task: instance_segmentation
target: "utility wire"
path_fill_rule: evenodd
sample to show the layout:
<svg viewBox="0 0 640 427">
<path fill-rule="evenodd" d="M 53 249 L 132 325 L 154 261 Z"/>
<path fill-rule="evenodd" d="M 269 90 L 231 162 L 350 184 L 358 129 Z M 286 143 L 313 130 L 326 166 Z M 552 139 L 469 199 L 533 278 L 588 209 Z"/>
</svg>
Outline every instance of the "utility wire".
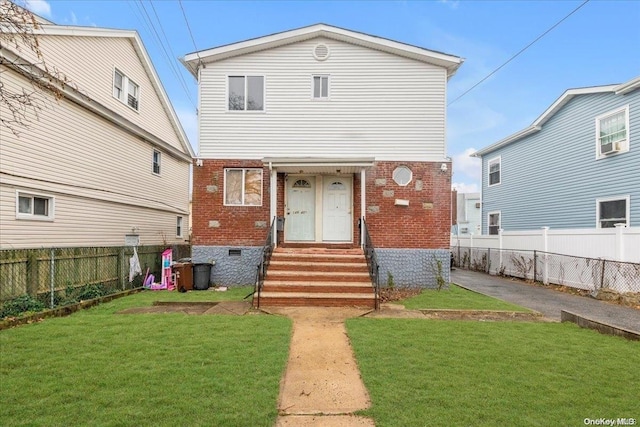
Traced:
<svg viewBox="0 0 640 427">
<path fill-rule="evenodd" d="M 143 1 L 139 0 L 140 5 L 143 12 L 146 16 L 150 24 L 152 30 L 157 40 L 174 75 L 178 80 L 181 84 L 190 102 L 194 108 L 196 108 L 195 103 L 192 98 L 187 88 L 183 78 L 179 71 L 175 65 L 175 57 L 169 54 L 162 39 L 159 34 L 153 21 L 148 13 Z M 163 27 L 156 13 L 156 17 L 161 28 Z M 150 2 L 153 8 L 153 3 Z M 155 7 L 154 10 L 155 13 Z"/>
<path fill-rule="evenodd" d="M 194 37 L 189 24 L 182 2 L 182 0 L 178 0 L 178 2 L 182 11 L 183 16 L 189 33 L 192 40 L 194 46 L 195 52 L 198 58 L 199 66 L 202 64 L 201 58 L 200 58 Z"/>
<path fill-rule="evenodd" d="M 588 3 L 591 0 L 586 0 L 567 15 L 523 48 L 505 62 L 482 79 L 470 88 L 453 100 L 448 103 L 448 107 L 470 92 L 497 72 L 542 38 L 558 26 L 576 12 Z"/>
</svg>

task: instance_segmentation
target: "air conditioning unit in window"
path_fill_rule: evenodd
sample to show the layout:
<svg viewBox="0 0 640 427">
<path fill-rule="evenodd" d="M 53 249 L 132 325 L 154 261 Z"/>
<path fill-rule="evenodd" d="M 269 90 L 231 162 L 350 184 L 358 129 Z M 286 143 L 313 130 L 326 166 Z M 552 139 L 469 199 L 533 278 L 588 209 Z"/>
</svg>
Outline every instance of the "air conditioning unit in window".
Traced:
<svg viewBox="0 0 640 427">
<path fill-rule="evenodd" d="M 606 155 L 618 152 L 620 151 L 620 143 L 618 142 L 612 142 L 610 143 L 601 145 L 601 153 L 602 155 Z"/>
</svg>

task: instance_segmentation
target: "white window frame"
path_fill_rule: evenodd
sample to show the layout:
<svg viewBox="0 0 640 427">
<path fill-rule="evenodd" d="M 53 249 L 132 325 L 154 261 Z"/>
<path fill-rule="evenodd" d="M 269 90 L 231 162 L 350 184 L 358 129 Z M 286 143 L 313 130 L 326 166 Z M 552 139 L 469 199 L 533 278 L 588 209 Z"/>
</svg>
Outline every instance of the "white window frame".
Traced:
<svg viewBox="0 0 640 427">
<path fill-rule="evenodd" d="M 15 209 L 16 213 L 16 219 L 25 220 L 48 221 L 53 221 L 55 218 L 55 198 L 51 195 L 17 190 L 15 199 L 16 207 Z M 34 213 L 34 198 L 46 199 L 48 202 L 48 215 L 38 215 Z M 19 211 L 19 201 L 21 197 L 26 198 L 31 198 L 31 213 L 24 213 Z"/>
<path fill-rule="evenodd" d="M 140 85 L 132 80 L 124 73 L 118 69 L 114 67 L 113 80 L 113 88 L 112 93 L 113 97 L 117 99 L 124 104 L 129 108 L 134 111 L 139 112 L 140 108 L 141 96 L 141 89 Z M 129 84 L 135 85 L 137 89 L 137 95 L 136 99 L 137 103 L 137 107 L 135 108 L 129 104 L 128 100 L 129 92 Z M 117 96 L 115 92 L 116 86 L 116 74 L 122 75 L 122 87 L 120 91 L 120 96 Z"/>
<path fill-rule="evenodd" d="M 312 76 L 311 95 L 311 99 L 315 101 L 325 101 L 330 99 L 330 92 L 331 82 L 330 75 L 326 74 L 313 74 Z M 315 79 L 320 77 L 320 96 L 316 97 L 315 94 Z M 327 88 L 327 96 L 322 97 L 322 81 L 325 77 L 327 82 L 326 84 Z"/>
<path fill-rule="evenodd" d="M 177 216 L 176 219 L 176 237 L 181 238 L 183 238 L 184 223 L 183 216 Z"/>
<path fill-rule="evenodd" d="M 600 198 L 596 199 L 596 228 L 604 228 L 601 226 L 600 209 L 600 203 L 607 202 L 625 200 L 625 219 L 626 219 L 625 223 L 628 228 L 630 225 L 630 195 L 625 195 L 621 196 L 616 196 L 612 197 Z"/>
<path fill-rule="evenodd" d="M 502 181 L 501 155 L 500 156 L 487 160 L 487 185 L 488 187 L 492 187 L 500 185 Z M 491 184 L 490 180 L 491 172 L 491 165 L 495 163 L 497 162 L 499 166 L 499 179 L 497 183 Z"/>
<path fill-rule="evenodd" d="M 596 159 L 602 159 L 624 153 L 629 151 L 630 132 L 629 115 L 629 105 L 624 106 L 600 115 L 595 118 L 595 140 L 596 144 L 595 148 L 596 154 Z M 600 126 L 602 120 L 620 113 L 624 111 L 625 119 L 626 138 L 615 143 L 620 145 L 620 149 L 616 152 L 608 154 L 601 154 L 600 131 Z"/>
<path fill-rule="evenodd" d="M 235 74 L 226 74 L 226 95 L 225 100 L 226 106 L 226 110 L 228 113 L 251 114 L 255 113 L 262 114 L 266 112 L 267 105 L 266 104 L 266 76 L 262 74 L 248 74 L 239 73 Z M 261 77 L 263 80 L 263 106 L 262 110 L 247 110 L 248 86 L 247 82 L 249 77 Z M 231 77 L 242 77 L 245 79 L 244 92 L 245 104 L 243 110 L 233 110 L 229 108 L 229 81 Z"/>
<path fill-rule="evenodd" d="M 159 150 L 155 149 L 153 149 L 152 160 L 152 173 L 157 176 L 161 175 L 162 168 L 161 166 L 162 154 Z M 158 170 L 156 173 L 156 153 L 158 160 L 157 164 L 158 168 Z"/>
<path fill-rule="evenodd" d="M 407 166 L 405 165 L 398 165 L 394 170 L 392 174 L 392 178 L 397 185 L 400 186 L 405 187 L 411 183 L 413 178 L 413 173 L 411 169 Z M 404 171 L 408 171 L 409 177 L 408 175 L 408 180 L 405 182 L 401 181 L 400 176 L 398 176 L 399 173 Z"/>
<path fill-rule="evenodd" d="M 264 188 L 263 190 L 264 182 L 264 172 L 262 168 L 252 168 L 230 167 L 228 168 L 224 168 L 224 180 L 223 203 L 224 206 L 237 207 L 243 206 L 250 207 L 259 207 L 263 206 L 264 200 Z M 234 170 L 238 170 L 242 171 L 242 196 L 241 194 L 242 204 L 231 204 L 227 203 L 227 171 L 231 171 Z M 245 204 L 245 179 L 247 171 L 260 171 L 260 204 Z"/>
<path fill-rule="evenodd" d="M 499 211 L 491 211 L 487 213 L 487 234 L 490 235 L 498 235 L 502 225 L 501 226 L 502 218 L 501 211 L 497 210 Z M 494 234 L 490 233 L 491 224 L 490 219 L 491 215 L 495 215 L 497 214 L 498 216 L 498 233 Z"/>
</svg>

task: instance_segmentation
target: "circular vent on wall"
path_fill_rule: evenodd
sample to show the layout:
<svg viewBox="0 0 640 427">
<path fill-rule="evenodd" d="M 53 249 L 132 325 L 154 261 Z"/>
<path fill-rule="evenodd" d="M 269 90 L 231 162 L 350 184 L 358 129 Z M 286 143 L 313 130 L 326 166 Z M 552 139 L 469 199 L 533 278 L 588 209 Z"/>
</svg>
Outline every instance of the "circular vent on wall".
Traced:
<svg viewBox="0 0 640 427">
<path fill-rule="evenodd" d="M 315 59 L 319 61 L 323 61 L 327 59 L 329 56 L 329 47 L 325 44 L 319 44 L 314 47 L 313 54 Z"/>
</svg>

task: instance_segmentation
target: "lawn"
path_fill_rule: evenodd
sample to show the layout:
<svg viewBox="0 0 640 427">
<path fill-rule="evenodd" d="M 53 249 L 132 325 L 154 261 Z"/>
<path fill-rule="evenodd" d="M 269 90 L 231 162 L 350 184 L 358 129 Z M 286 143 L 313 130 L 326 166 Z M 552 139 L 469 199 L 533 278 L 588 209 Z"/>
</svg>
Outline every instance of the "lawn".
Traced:
<svg viewBox="0 0 640 427">
<path fill-rule="evenodd" d="M 448 289 L 439 290 L 428 289 L 423 291 L 417 296 L 400 301 L 407 309 L 453 309 L 486 310 L 529 311 L 529 310 L 520 306 L 474 292 L 455 285 L 451 284 Z"/>
<path fill-rule="evenodd" d="M 640 388 L 640 343 L 604 335 L 566 323 L 529 323 L 448 321 L 429 321 L 414 319 L 360 319 L 347 320 L 347 328 L 365 384 L 372 398 L 373 406 L 362 414 L 372 417 L 378 427 L 396 426 L 459 425 L 488 426 L 503 425 L 516 426 L 583 425 L 584 418 L 640 418 L 637 393 Z"/>
<path fill-rule="evenodd" d="M 205 291 L 180 294 L 176 292 L 150 291 L 122 298 L 64 318 L 57 318 L 0 332 L 0 408 L 0 426 L 37 425 L 171 426 L 175 425 L 270 426 L 276 421 L 279 384 L 287 359 L 291 327 L 290 320 L 282 317 L 258 315 L 241 316 L 185 315 L 180 313 L 123 315 L 113 313 L 125 308 L 150 305 L 154 300 L 203 300 L 242 299 L 251 289 L 245 288 L 222 292 Z"/>
</svg>

